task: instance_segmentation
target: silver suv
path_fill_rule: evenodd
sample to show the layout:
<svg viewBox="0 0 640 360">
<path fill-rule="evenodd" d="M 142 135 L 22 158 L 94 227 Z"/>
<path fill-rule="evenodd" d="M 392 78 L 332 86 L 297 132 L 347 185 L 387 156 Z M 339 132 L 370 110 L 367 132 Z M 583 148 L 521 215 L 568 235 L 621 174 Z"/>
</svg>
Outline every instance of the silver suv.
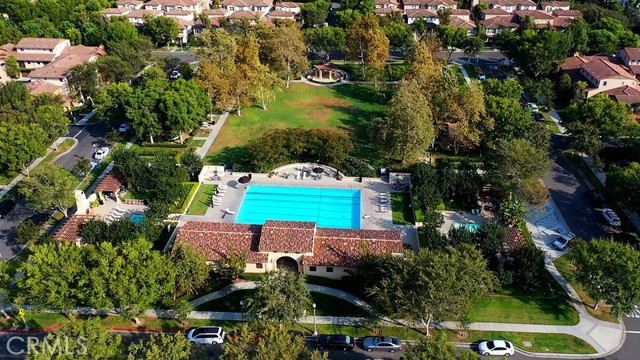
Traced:
<svg viewBox="0 0 640 360">
<path fill-rule="evenodd" d="M 607 208 L 602 208 L 601 211 L 602 215 L 604 218 L 606 223 L 611 226 L 617 227 L 621 226 L 621 221 L 617 214 L 611 209 Z"/>
<path fill-rule="evenodd" d="M 568 244 L 571 240 L 575 238 L 575 234 L 568 232 L 569 233 L 562 234 L 550 245 L 557 250 L 561 251 L 565 250 Z"/>
<path fill-rule="evenodd" d="M 222 344 L 227 333 L 220 327 L 200 327 L 189 330 L 187 334 L 187 338 L 190 342 L 200 344 Z"/>
</svg>

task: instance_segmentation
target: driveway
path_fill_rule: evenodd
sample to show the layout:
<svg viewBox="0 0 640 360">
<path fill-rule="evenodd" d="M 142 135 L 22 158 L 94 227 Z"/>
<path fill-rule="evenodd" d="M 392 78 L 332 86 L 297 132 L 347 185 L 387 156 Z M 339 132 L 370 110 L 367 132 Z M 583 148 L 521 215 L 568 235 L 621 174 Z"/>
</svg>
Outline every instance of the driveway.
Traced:
<svg viewBox="0 0 640 360">
<path fill-rule="evenodd" d="M 572 232 L 582 239 L 588 240 L 594 237 L 609 237 L 615 234 L 614 230 L 604 225 L 601 216 L 596 209 L 590 202 L 586 196 L 589 187 L 584 179 L 577 172 L 565 158 L 560 155 L 566 147 L 565 143 L 566 137 L 558 135 L 553 135 L 551 153 L 552 167 L 550 173 L 542 180 L 549 188 L 550 194 Z"/>
<path fill-rule="evenodd" d="M 67 169 L 71 169 L 81 157 L 85 157 L 91 160 L 94 152 L 94 144 L 98 147 L 103 146 L 107 143 L 105 138 L 106 134 L 112 129 L 103 121 L 96 123 L 83 126 L 78 126 L 74 125 L 70 126 L 68 133 L 64 136 L 73 137 L 78 140 L 78 144 L 68 153 L 55 160 L 57 164 Z"/>
</svg>

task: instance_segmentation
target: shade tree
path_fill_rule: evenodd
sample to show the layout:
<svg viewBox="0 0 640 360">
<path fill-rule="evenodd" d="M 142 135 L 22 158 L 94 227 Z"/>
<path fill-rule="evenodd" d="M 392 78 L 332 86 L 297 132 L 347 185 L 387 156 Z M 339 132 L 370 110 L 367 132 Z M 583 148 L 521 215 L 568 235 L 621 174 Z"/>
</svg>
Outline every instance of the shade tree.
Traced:
<svg viewBox="0 0 640 360">
<path fill-rule="evenodd" d="M 33 172 L 30 177 L 24 178 L 20 184 L 19 191 L 26 198 L 28 206 L 40 211 L 47 211 L 53 208 L 62 213 L 66 218 L 68 215 L 68 204 L 72 193 L 77 183 L 75 177 L 67 170 L 56 165 L 51 165 L 46 168 L 40 168 Z"/>
<path fill-rule="evenodd" d="M 286 270 L 281 270 L 273 272 L 269 272 L 263 280 L 258 283 L 255 291 L 246 300 L 245 310 L 250 318 L 260 321 L 287 323 L 294 323 L 304 314 L 311 303 L 309 291 L 304 280 L 304 276 L 298 273 Z"/>
<path fill-rule="evenodd" d="M 371 77 L 375 80 L 382 71 L 389 56 L 389 41 L 385 35 L 383 30 L 379 23 L 377 16 L 371 13 L 366 14 L 358 17 L 346 28 L 346 40 L 347 60 L 356 61 L 360 63 L 363 77 Z"/>
</svg>

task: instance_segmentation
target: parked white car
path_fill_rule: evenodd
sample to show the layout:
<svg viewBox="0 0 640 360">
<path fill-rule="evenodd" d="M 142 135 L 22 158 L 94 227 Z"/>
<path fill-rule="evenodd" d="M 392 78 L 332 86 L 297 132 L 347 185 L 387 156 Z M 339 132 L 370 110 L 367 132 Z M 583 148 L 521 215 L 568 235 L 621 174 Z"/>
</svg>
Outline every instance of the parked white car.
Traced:
<svg viewBox="0 0 640 360">
<path fill-rule="evenodd" d="M 532 103 L 527 103 L 527 107 L 534 113 L 538 113 L 539 110 L 536 104 Z"/>
<path fill-rule="evenodd" d="M 103 147 L 98 149 L 97 149 L 94 154 L 94 158 L 98 160 L 102 160 L 103 159 L 107 156 L 109 152 L 109 148 L 107 147 Z"/>
<path fill-rule="evenodd" d="M 126 132 L 130 130 L 131 126 L 131 124 L 129 123 L 123 123 L 119 126 L 118 131 L 121 132 Z"/>
<path fill-rule="evenodd" d="M 568 232 L 569 233 L 562 234 L 550 245 L 557 250 L 561 251 L 565 250 L 568 244 L 571 240 L 575 238 L 575 234 Z"/>
<path fill-rule="evenodd" d="M 222 344 L 227 333 L 220 327 L 199 327 L 190 330 L 187 334 L 187 338 L 190 342 L 200 344 Z"/>
<path fill-rule="evenodd" d="M 601 211 L 602 215 L 604 218 L 606 223 L 611 226 L 617 227 L 621 226 L 621 221 L 617 214 L 611 209 L 607 208 L 602 208 Z"/>
<path fill-rule="evenodd" d="M 491 341 L 486 341 L 482 342 L 478 345 L 478 349 L 479 353 L 485 356 L 508 356 L 513 355 L 515 351 L 513 346 L 511 342 L 507 341 L 499 340 L 495 340 Z"/>
</svg>

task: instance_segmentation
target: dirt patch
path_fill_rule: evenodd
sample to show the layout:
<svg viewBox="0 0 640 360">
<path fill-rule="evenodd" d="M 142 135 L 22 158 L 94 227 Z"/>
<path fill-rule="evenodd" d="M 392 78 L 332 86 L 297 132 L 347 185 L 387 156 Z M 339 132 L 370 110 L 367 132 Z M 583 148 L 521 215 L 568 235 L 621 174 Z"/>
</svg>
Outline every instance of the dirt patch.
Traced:
<svg viewBox="0 0 640 360">
<path fill-rule="evenodd" d="M 336 107 L 348 108 L 352 105 L 347 101 L 329 97 L 321 97 L 311 101 L 299 101 L 289 102 L 288 105 L 297 109 L 304 109 L 306 114 L 315 122 L 323 123 L 327 121 L 331 115 L 332 109 Z"/>
</svg>

